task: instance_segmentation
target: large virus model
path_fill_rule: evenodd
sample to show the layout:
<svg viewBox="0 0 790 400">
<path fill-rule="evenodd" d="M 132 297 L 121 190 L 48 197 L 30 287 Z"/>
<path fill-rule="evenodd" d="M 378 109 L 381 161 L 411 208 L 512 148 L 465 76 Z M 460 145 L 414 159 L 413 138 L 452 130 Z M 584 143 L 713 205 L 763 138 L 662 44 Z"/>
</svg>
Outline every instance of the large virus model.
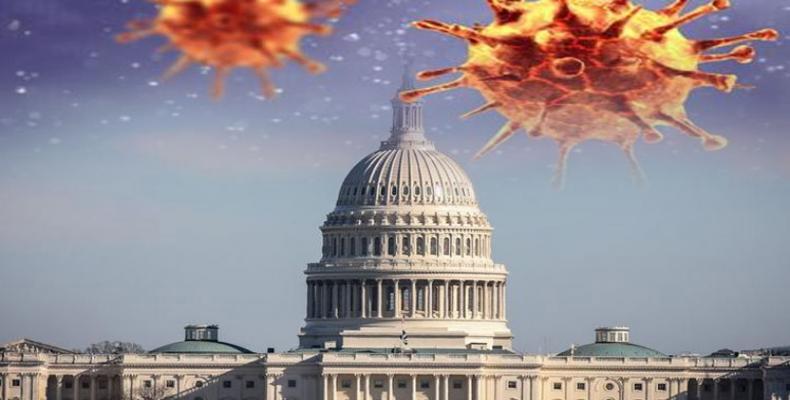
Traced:
<svg viewBox="0 0 790 400">
<path fill-rule="evenodd" d="M 468 27 L 429 20 L 416 21 L 414 26 L 460 38 L 468 41 L 468 59 L 462 66 L 419 72 L 418 79 L 431 79 L 450 73 L 461 73 L 461 77 L 451 82 L 401 93 L 404 100 L 412 101 L 422 96 L 461 87 L 478 89 L 487 103 L 463 116 L 467 117 L 493 108 L 509 120 L 478 153 L 478 157 L 491 150 L 521 129 L 534 137 L 548 137 L 558 142 L 560 155 L 554 182 L 562 186 L 569 151 L 582 141 L 599 140 L 616 143 L 624 150 L 636 175 L 641 178 L 641 172 L 632 148 L 640 134 L 648 144 L 658 142 L 664 137 L 655 127 L 662 125 L 671 126 L 701 140 L 706 151 L 726 147 L 727 139 L 709 133 L 694 124 L 686 115 L 684 103 L 692 90 L 706 86 L 729 92 L 736 88 L 736 76 L 699 71 L 700 64 L 728 60 L 749 63 L 756 54 L 751 47 L 742 45 L 723 53 L 708 53 L 713 49 L 754 40 L 776 40 L 779 34 L 770 28 L 739 36 L 709 40 L 689 40 L 678 30 L 680 26 L 730 6 L 729 0 L 716 0 L 685 13 L 689 0 L 675 0 L 659 12 L 647 10 L 627 0 L 486 0 L 495 15 L 492 24 Z"/>
<path fill-rule="evenodd" d="M 128 32 L 117 35 L 117 40 L 124 43 L 153 35 L 162 35 L 170 41 L 162 50 L 178 49 L 182 54 L 163 76 L 168 79 L 193 64 L 199 64 L 214 67 L 216 74 L 212 92 L 215 97 L 222 96 L 224 81 L 229 71 L 234 68 L 252 68 L 259 77 L 263 94 L 267 97 L 273 97 L 275 89 L 268 76 L 268 70 L 273 67 L 279 67 L 288 59 L 294 60 L 314 74 L 324 71 L 323 65 L 303 55 L 300 49 L 300 42 L 303 37 L 310 34 L 326 35 L 332 30 L 328 25 L 318 24 L 312 21 L 317 18 L 338 17 L 348 0 L 324 0 L 320 3 L 303 3 L 297 0 L 151 0 L 159 6 L 159 16 L 150 20 L 135 20 L 128 24 Z"/>
</svg>

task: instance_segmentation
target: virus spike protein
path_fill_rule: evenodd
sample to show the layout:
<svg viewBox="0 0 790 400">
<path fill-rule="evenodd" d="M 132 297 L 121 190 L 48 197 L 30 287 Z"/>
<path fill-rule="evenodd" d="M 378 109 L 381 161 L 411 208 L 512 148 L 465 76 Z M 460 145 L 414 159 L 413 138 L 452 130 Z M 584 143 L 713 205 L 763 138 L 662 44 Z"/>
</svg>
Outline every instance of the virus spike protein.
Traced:
<svg viewBox="0 0 790 400">
<path fill-rule="evenodd" d="M 772 41 L 778 39 L 779 33 L 770 28 L 729 38 L 696 41 L 685 38 L 679 29 L 682 25 L 731 6 L 729 0 L 713 0 L 683 15 L 689 0 L 675 0 L 658 12 L 644 9 L 628 0 L 486 0 L 494 15 L 494 21 L 486 26 L 467 27 L 430 20 L 416 21 L 413 26 L 466 40 L 468 47 L 468 58 L 463 65 L 418 73 L 419 79 L 432 79 L 449 73 L 461 73 L 460 77 L 451 82 L 404 92 L 400 95 L 407 101 L 413 101 L 423 96 L 460 87 L 468 87 L 478 90 L 486 100 L 486 104 L 464 116 L 495 109 L 510 121 L 478 152 L 479 156 L 495 148 L 521 128 L 534 137 L 548 137 L 558 142 L 561 154 L 556 177 L 561 184 L 569 151 L 577 144 L 589 140 L 601 140 L 615 143 L 623 149 L 637 174 L 641 173 L 633 153 L 633 145 L 640 135 L 649 143 L 659 142 L 663 136 L 654 128 L 661 125 L 672 127 L 701 140 L 706 150 L 716 150 L 726 146 L 726 139 L 709 133 L 693 124 L 685 114 L 684 104 L 690 93 L 700 87 L 709 86 L 727 92 L 737 87 L 735 76 L 701 72 L 699 64 L 729 60 L 747 63 L 755 57 L 752 47 L 740 46 L 727 53 L 705 54 L 706 50 L 752 41 Z"/>
<path fill-rule="evenodd" d="M 330 26 L 313 23 L 314 18 L 339 17 L 344 5 L 351 4 L 352 0 L 325 0 L 319 3 L 302 3 L 298 0 L 151 0 L 160 7 L 158 16 L 150 20 L 132 21 L 127 24 L 128 31 L 115 37 L 119 42 L 125 43 L 160 34 L 169 40 L 164 50 L 179 49 L 183 55 L 168 69 L 163 78 L 167 79 L 181 72 L 192 64 L 202 64 L 214 68 L 216 72 L 212 93 L 217 98 L 223 94 L 225 77 L 233 68 L 252 68 L 260 80 L 263 94 L 269 98 L 274 96 L 275 89 L 268 77 L 267 70 L 281 66 L 285 60 L 292 60 L 302 65 L 311 73 L 320 73 L 325 69 L 322 64 L 308 58 L 301 53 L 299 46 L 302 38 L 310 34 L 325 35 L 331 32 Z"/>
</svg>

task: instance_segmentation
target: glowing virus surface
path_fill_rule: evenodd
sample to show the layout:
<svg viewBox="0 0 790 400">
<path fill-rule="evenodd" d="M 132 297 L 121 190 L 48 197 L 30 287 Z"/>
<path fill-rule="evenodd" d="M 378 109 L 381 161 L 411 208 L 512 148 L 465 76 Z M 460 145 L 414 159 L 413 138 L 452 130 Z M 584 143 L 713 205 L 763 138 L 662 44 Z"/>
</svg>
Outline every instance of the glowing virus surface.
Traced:
<svg viewBox="0 0 790 400">
<path fill-rule="evenodd" d="M 324 65 L 304 56 L 300 49 L 300 42 L 304 36 L 311 34 L 325 35 L 331 32 L 330 26 L 314 23 L 315 18 L 338 17 L 343 5 L 350 2 L 339 0 L 326 0 L 321 3 L 302 3 L 297 0 L 151 0 L 159 6 L 159 14 L 155 19 L 131 21 L 128 25 L 128 32 L 118 35 L 117 40 L 124 43 L 153 35 L 162 35 L 170 41 L 162 50 L 178 49 L 183 54 L 165 73 L 165 78 L 172 77 L 193 64 L 202 64 L 215 68 L 216 74 L 212 93 L 216 97 L 222 96 L 224 81 L 229 71 L 234 68 L 252 68 L 260 79 L 263 94 L 267 97 L 273 97 L 275 89 L 268 76 L 268 70 L 273 67 L 279 67 L 288 59 L 294 60 L 314 74 L 324 71 Z"/>
<path fill-rule="evenodd" d="M 749 63 L 756 54 L 751 47 L 741 45 L 728 52 L 710 54 L 708 50 L 755 40 L 777 40 L 778 32 L 767 29 L 735 37 L 707 40 L 689 40 L 678 30 L 680 26 L 730 6 L 729 0 L 716 0 L 685 13 L 689 0 L 676 0 L 660 11 L 646 10 L 628 0 L 486 0 L 495 15 L 492 24 L 468 27 L 427 20 L 415 22 L 417 28 L 435 31 L 466 40 L 468 44 L 468 59 L 462 66 L 419 72 L 418 79 L 430 79 L 450 73 L 461 73 L 460 78 L 440 85 L 404 92 L 401 98 L 410 101 L 429 94 L 468 86 L 479 91 L 488 102 L 463 117 L 494 109 L 509 120 L 478 153 L 478 157 L 491 150 L 520 130 L 534 137 L 548 137 L 558 142 L 560 155 L 554 183 L 562 185 L 569 150 L 582 141 L 599 140 L 616 143 L 624 150 L 637 177 L 642 175 L 632 149 L 640 134 L 648 144 L 663 139 L 656 126 L 670 126 L 701 140 L 706 150 L 717 150 L 727 145 L 726 139 L 709 133 L 690 121 L 683 105 L 693 89 L 708 86 L 730 93 L 736 86 L 736 76 L 702 72 L 699 64 L 728 60 Z"/>
</svg>

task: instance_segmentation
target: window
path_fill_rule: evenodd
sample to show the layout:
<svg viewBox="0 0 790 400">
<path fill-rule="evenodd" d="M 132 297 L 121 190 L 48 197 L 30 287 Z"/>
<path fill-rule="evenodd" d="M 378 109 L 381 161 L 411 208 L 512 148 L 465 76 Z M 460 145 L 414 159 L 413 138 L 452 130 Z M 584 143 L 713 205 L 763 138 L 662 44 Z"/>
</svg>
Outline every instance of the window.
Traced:
<svg viewBox="0 0 790 400">
<path fill-rule="evenodd" d="M 21 384 L 20 380 L 18 379 L 12 379 L 11 384 L 14 387 L 19 387 Z"/>
<path fill-rule="evenodd" d="M 561 390 L 562 388 L 562 383 L 558 382 L 554 382 L 556 383 L 553 383 L 553 389 L 556 390 Z"/>
<path fill-rule="evenodd" d="M 448 238 L 444 238 L 443 241 L 443 245 L 442 254 L 446 256 L 449 256 L 450 254 L 450 239 Z"/>
<path fill-rule="evenodd" d="M 465 245 L 466 249 L 466 256 L 470 256 L 471 254 L 471 239 L 467 237 Z"/>
<path fill-rule="evenodd" d="M 332 254 L 333 256 L 337 256 L 337 238 L 333 238 L 332 241 Z"/>
<path fill-rule="evenodd" d="M 374 383 L 374 388 L 383 388 L 383 381 L 381 380 L 375 380 Z"/>
<path fill-rule="evenodd" d="M 462 249 L 461 248 L 461 240 L 460 238 L 456 238 L 455 243 L 455 255 L 460 257 Z"/>
<path fill-rule="evenodd" d="M 374 240 L 374 256 L 381 256 L 382 252 L 382 247 L 381 238 L 379 237 L 375 237 Z"/>
<path fill-rule="evenodd" d="M 104 380 L 98 382 L 99 384 L 99 389 L 107 389 L 108 383 L 108 381 Z"/>
<path fill-rule="evenodd" d="M 657 389 L 660 391 L 666 391 L 667 389 L 667 384 L 665 383 L 658 383 L 657 385 Z"/>
<path fill-rule="evenodd" d="M 576 386 L 577 390 L 585 390 L 585 383 L 581 382 L 578 382 Z"/>
<path fill-rule="evenodd" d="M 389 237 L 388 240 L 388 255 L 393 257 L 396 253 L 396 238 L 394 237 Z"/>
<path fill-rule="evenodd" d="M 420 384 L 420 388 L 423 389 L 429 389 L 430 387 L 430 382 L 427 380 L 421 380 Z"/>
<path fill-rule="evenodd" d="M 452 385 L 453 389 L 461 389 L 463 388 L 463 384 L 461 381 L 455 380 L 457 381 L 453 381 Z"/>
<path fill-rule="evenodd" d="M 407 384 L 405 380 L 399 380 L 397 383 L 397 387 L 400 388 L 406 388 L 407 386 Z"/>
<path fill-rule="evenodd" d="M 223 388 L 231 388 L 232 386 L 232 381 L 228 380 L 224 380 L 222 383 Z"/>
<path fill-rule="evenodd" d="M 361 255 L 363 256 L 367 256 L 368 254 L 368 238 L 364 237 L 361 240 Z"/>
<path fill-rule="evenodd" d="M 287 382 L 287 386 L 290 388 L 294 388 L 298 385 L 297 384 L 296 380 L 292 379 L 289 379 Z"/>
<path fill-rule="evenodd" d="M 166 383 L 166 387 L 169 388 L 174 388 L 175 386 L 175 381 L 173 380 L 167 380 Z"/>
<path fill-rule="evenodd" d="M 345 254 L 346 241 L 345 238 L 341 238 L 340 241 L 340 256 L 344 256 Z"/>
<path fill-rule="evenodd" d="M 397 186 L 392 186 L 391 192 L 392 196 L 397 196 L 398 190 L 397 191 Z"/>
<path fill-rule="evenodd" d="M 341 383 L 341 387 L 344 388 L 350 388 L 351 386 L 351 381 L 349 380 L 342 380 Z"/>
<path fill-rule="evenodd" d="M 422 237 L 418 237 L 416 241 L 416 251 L 418 255 L 425 255 L 425 247 L 424 240 Z"/>
<path fill-rule="evenodd" d="M 151 388 L 152 386 L 152 381 L 150 380 L 145 380 L 144 383 L 144 387 L 147 388 Z M 84 383 L 83 384 L 84 386 Z"/>
<path fill-rule="evenodd" d="M 703 391 L 706 392 L 710 392 L 711 390 L 710 385 L 708 384 L 703 384 Z"/>
<path fill-rule="evenodd" d="M 203 381 L 198 381 L 195 383 L 195 387 L 199 388 L 203 387 L 204 383 Z"/>
<path fill-rule="evenodd" d="M 196 397 L 192 400 L 203 400 L 203 398 L 199 396 L 197 397 Z"/>
<path fill-rule="evenodd" d="M 411 248 L 410 245 L 410 237 L 409 235 L 405 235 L 402 240 L 402 253 L 405 255 L 410 255 Z"/>
<path fill-rule="evenodd" d="M 612 391 L 614 388 L 615 387 L 613 383 L 610 382 L 605 385 L 605 389 L 608 391 Z"/>
<path fill-rule="evenodd" d="M 430 254 L 433 255 L 438 255 L 438 243 L 437 238 L 433 237 L 430 240 Z"/>
<path fill-rule="evenodd" d="M 63 384 L 64 388 L 69 389 L 71 389 L 73 386 L 73 382 L 64 382 Z M 15 380 L 11 382 L 13 386 L 19 386 L 19 380 Z M 13 383 L 14 381 L 18 383 L 15 384 Z"/>
<path fill-rule="evenodd" d="M 90 382 L 88 381 L 82 381 L 81 384 L 82 389 L 89 389 L 90 387 Z"/>
<path fill-rule="evenodd" d="M 641 383 L 635 383 L 634 386 L 634 390 L 637 391 L 642 391 L 643 389 L 643 384 Z"/>
<path fill-rule="evenodd" d="M 508 381 L 508 388 L 511 389 L 516 389 L 517 387 L 517 382 L 515 381 Z"/>
<path fill-rule="evenodd" d="M 480 256 L 479 239 L 477 238 L 475 238 L 474 243 L 474 250 L 475 256 Z"/>
<path fill-rule="evenodd" d="M 355 256 L 356 254 L 356 239 L 355 237 L 351 237 L 350 240 L 349 244 L 350 256 Z"/>
<path fill-rule="evenodd" d="M 246 388 L 250 389 L 255 387 L 255 382 L 251 380 L 247 380 L 245 384 Z"/>
</svg>

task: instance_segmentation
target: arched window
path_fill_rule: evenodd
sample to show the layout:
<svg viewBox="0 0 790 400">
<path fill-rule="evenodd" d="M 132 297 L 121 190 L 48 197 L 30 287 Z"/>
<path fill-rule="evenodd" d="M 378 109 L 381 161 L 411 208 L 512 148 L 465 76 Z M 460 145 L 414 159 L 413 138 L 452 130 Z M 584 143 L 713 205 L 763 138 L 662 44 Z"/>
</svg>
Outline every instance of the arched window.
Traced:
<svg viewBox="0 0 790 400">
<path fill-rule="evenodd" d="M 471 240 L 470 238 L 467 238 L 465 242 L 466 254 L 468 256 L 470 256 L 472 251 Z"/>
<path fill-rule="evenodd" d="M 414 191 L 415 196 L 420 196 L 421 191 L 420 186 L 415 186 Z"/>
<path fill-rule="evenodd" d="M 375 237 L 374 240 L 374 256 L 381 256 L 382 254 L 382 247 L 381 238 L 379 237 Z"/>
<path fill-rule="evenodd" d="M 395 307 L 395 294 L 394 287 L 388 287 L 387 290 L 387 305 L 386 310 L 389 311 L 394 311 Z"/>
<path fill-rule="evenodd" d="M 369 254 L 369 242 L 367 237 L 363 237 L 361 240 L 361 255 L 364 256 L 368 256 Z"/>
<path fill-rule="evenodd" d="M 421 291 L 418 287 L 416 294 L 417 295 L 417 299 L 416 297 L 417 303 L 416 308 L 419 310 L 425 310 L 425 298 L 426 290 L 424 287 Z"/>
<path fill-rule="evenodd" d="M 436 237 L 431 237 L 430 240 L 430 254 L 433 255 L 438 255 L 438 242 Z"/>
<path fill-rule="evenodd" d="M 409 186 L 404 183 L 403 186 L 402 191 L 403 195 L 408 196 L 409 194 Z"/>
<path fill-rule="evenodd" d="M 475 244 L 474 248 L 475 252 L 475 256 L 480 256 L 480 249 L 479 242 L 479 238 L 475 238 L 474 243 Z"/>
<path fill-rule="evenodd" d="M 395 256 L 396 252 L 396 238 L 392 236 L 391 235 L 388 239 L 388 249 L 387 251 L 389 256 Z"/>
<path fill-rule="evenodd" d="M 345 238 L 341 238 L 340 241 L 340 251 L 339 255 L 344 257 L 346 248 L 346 242 Z"/>
<path fill-rule="evenodd" d="M 332 241 L 332 254 L 333 256 L 337 256 L 337 238 L 333 238 Z"/>
<path fill-rule="evenodd" d="M 352 237 L 348 240 L 350 241 L 349 244 L 350 256 L 356 256 L 356 238 L 354 237 Z"/>
<path fill-rule="evenodd" d="M 431 196 L 432 194 L 432 188 L 429 184 L 427 187 L 426 185 L 425 191 L 427 196 Z"/>
<path fill-rule="evenodd" d="M 425 255 L 425 248 L 424 239 L 421 237 L 417 237 L 416 242 L 416 253 L 419 255 Z"/>
<path fill-rule="evenodd" d="M 456 256 L 460 256 L 462 253 L 462 243 L 460 238 L 456 238 L 455 243 L 455 254 Z"/>
<path fill-rule="evenodd" d="M 445 238 L 443 239 L 442 254 L 446 256 L 450 255 L 450 240 L 449 238 Z"/>
<path fill-rule="evenodd" d="M 392 196 L 397 196 L 398 192 L 397 186 L 392 186 L 391 192 Z"/>
<path fill-rule="evenodd" d="M 409 255 L 411 254 L 410 235 L 405 235 L 402 239 L 402 253 L 405 255 Z"/>
</svg>

